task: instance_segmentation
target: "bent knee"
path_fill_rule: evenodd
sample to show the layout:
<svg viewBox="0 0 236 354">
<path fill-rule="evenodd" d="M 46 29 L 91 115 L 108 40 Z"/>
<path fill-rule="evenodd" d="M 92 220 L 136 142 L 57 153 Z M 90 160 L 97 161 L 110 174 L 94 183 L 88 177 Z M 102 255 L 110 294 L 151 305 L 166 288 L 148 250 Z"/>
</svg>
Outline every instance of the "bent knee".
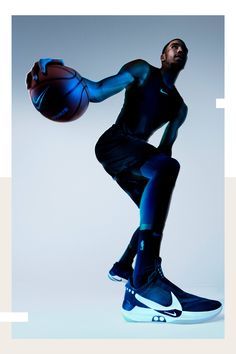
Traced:
<svg viewBox="0 0 236 354">
<path fill-rule="evenodd" d="M 176 159 L 171 157 L 170 159 L 169 166 L 174 170 L 178 172 L 179 172 L 180 168 L 180 164 Z"/>
<path fill-rule="evenodd" d="M 161 164 L 163 169 L 173 172 L 174 172 L 178 173 L 180 169 L 180 164 L 176 159 L 169 156 L 165 156 L 165 158 L 163 159 Z"/>
<path fill-rule="evenodd" d="M 179 162 L 175 159 L 169 156 L 165 155 L 155 155 L 143 165 L 140 170 L 143 176 L 150 178 L 161 173 L 162 174 L 174 175 L 178 175 L 179 169 L 180 171 L 180 166 Z"/>
</svg>

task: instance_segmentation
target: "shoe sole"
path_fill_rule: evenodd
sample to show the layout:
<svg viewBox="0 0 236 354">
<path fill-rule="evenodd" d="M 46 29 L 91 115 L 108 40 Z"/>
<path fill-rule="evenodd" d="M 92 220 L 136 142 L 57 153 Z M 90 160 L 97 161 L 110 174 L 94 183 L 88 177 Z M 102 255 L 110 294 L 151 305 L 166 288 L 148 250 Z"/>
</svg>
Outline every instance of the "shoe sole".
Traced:
<svg viewBox="0 0 236 354">
<path fill-rule="evenodd" d="M 127 283 L 127 279 L 120 277 L 116 275 L 114 275 L 114 276 L 109 273 L 108 274 L 108 278 L 113 281 L 116 282 L 120 282 Z"/>
<path fill-rule="evenodd" d="M 160 314 L 156 311 L 152 309 L 148 308 L 143 308 L 136 306 L 132 310 L 128 311 L 122 308 L 122 314 L 125 319 L 129 322 L 150 322 L 169 323 L 184 324 L 199 323 L 208 321 L 219 314 L 222 310 L 222 306 L 215 310 L 210 311 L 196 312 L 182 311 L 181 315 L 175 318 L 172 313 L 172 315 Z"/>
</svg>

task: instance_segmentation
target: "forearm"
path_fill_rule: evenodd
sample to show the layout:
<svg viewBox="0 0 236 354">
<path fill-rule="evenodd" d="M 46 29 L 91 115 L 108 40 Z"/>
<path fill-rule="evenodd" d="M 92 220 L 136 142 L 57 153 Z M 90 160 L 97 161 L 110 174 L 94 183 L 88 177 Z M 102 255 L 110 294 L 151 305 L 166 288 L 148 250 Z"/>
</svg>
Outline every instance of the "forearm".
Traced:
<svg viewBox="0 0 236 354">
<path fill-rule="evenodd" d="M 160 150 L 166 151 L 170 151 L 171 152 L 172 147 L 176 139 L 178 134 L 177 133 L 177 129 L 174 129 L 174 127 L 172 127 L 170 123 L 169 124 L 165 130 L 159 145 L 158 148 Z"/>
<path fill-rule="evenodd" d="M 158 148 L 159 151 L 165 153 L 169 155 L 171 155 L 172 151 L 172 147 L 178 135 L 178 130 L 185 120 L 187 115 L 187 108 L 186 104 L 183 103 L 180 109 L 179 113 L 175 119 L 168 123 L 168 124 L 165 130 L 159 145 Z"/>
<path fill-rule="evenodd" d="M 90 80 L 86 79 L 84 79 L 86 85 L 87 85 L 89 96 L 91 102 L 100 102 L 116 94 L 121 91 L 134 81 L 133 77 L 128 73 L 123 73 L 121 74 L 109 77 L 97 82 L 94 82 Z"/>
</svg>

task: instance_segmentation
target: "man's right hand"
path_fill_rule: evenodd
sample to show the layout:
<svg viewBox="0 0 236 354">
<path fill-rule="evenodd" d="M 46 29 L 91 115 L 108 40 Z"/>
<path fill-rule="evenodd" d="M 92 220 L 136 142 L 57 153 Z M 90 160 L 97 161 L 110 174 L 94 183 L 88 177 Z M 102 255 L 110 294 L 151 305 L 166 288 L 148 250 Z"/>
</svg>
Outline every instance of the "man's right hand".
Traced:
<svg viewBox="0 0 236 354">
<path fill-rule="evenodd" d="M 39 78 L 39 73 L 40 71 L 43 75 L 47 75 L 47 65 L 54 65 L 52 64 L 60 65 L 64 65 L 64 64 L 63 60 L 59 59 L 44 58 L 42 59 L 41 59 L 37 62 L 34 65 L 32 69 L 27 75 L 26 79 L 27 89 L 31 89 L 30 88 L 33 80 L 37 82 Z"/>
</svg>

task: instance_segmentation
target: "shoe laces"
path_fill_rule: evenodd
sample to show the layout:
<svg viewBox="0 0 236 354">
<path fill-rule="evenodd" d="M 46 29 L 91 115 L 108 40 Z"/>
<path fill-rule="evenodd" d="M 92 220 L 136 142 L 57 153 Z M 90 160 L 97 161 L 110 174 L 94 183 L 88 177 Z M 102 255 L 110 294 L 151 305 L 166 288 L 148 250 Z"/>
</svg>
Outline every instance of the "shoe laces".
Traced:
<svg viewBox="0 0 236 354">
<path fill-rule="evenodd" d="M 157 261 L 154 272 L 150 275 L 148 280 L 151 281 L 157 278 L 161 278 L 163 279 L 165 278 L 164 274 L 162 270 L 161 264 L 158 262 Z"/>
<path fill-rule="evenodd" d="M 164 278 L 164 273 L 163 272 L 160 264 L 157 264 L 156 267 L 155 271 L 159 274 L 161 278 Z"/>
</svg>

